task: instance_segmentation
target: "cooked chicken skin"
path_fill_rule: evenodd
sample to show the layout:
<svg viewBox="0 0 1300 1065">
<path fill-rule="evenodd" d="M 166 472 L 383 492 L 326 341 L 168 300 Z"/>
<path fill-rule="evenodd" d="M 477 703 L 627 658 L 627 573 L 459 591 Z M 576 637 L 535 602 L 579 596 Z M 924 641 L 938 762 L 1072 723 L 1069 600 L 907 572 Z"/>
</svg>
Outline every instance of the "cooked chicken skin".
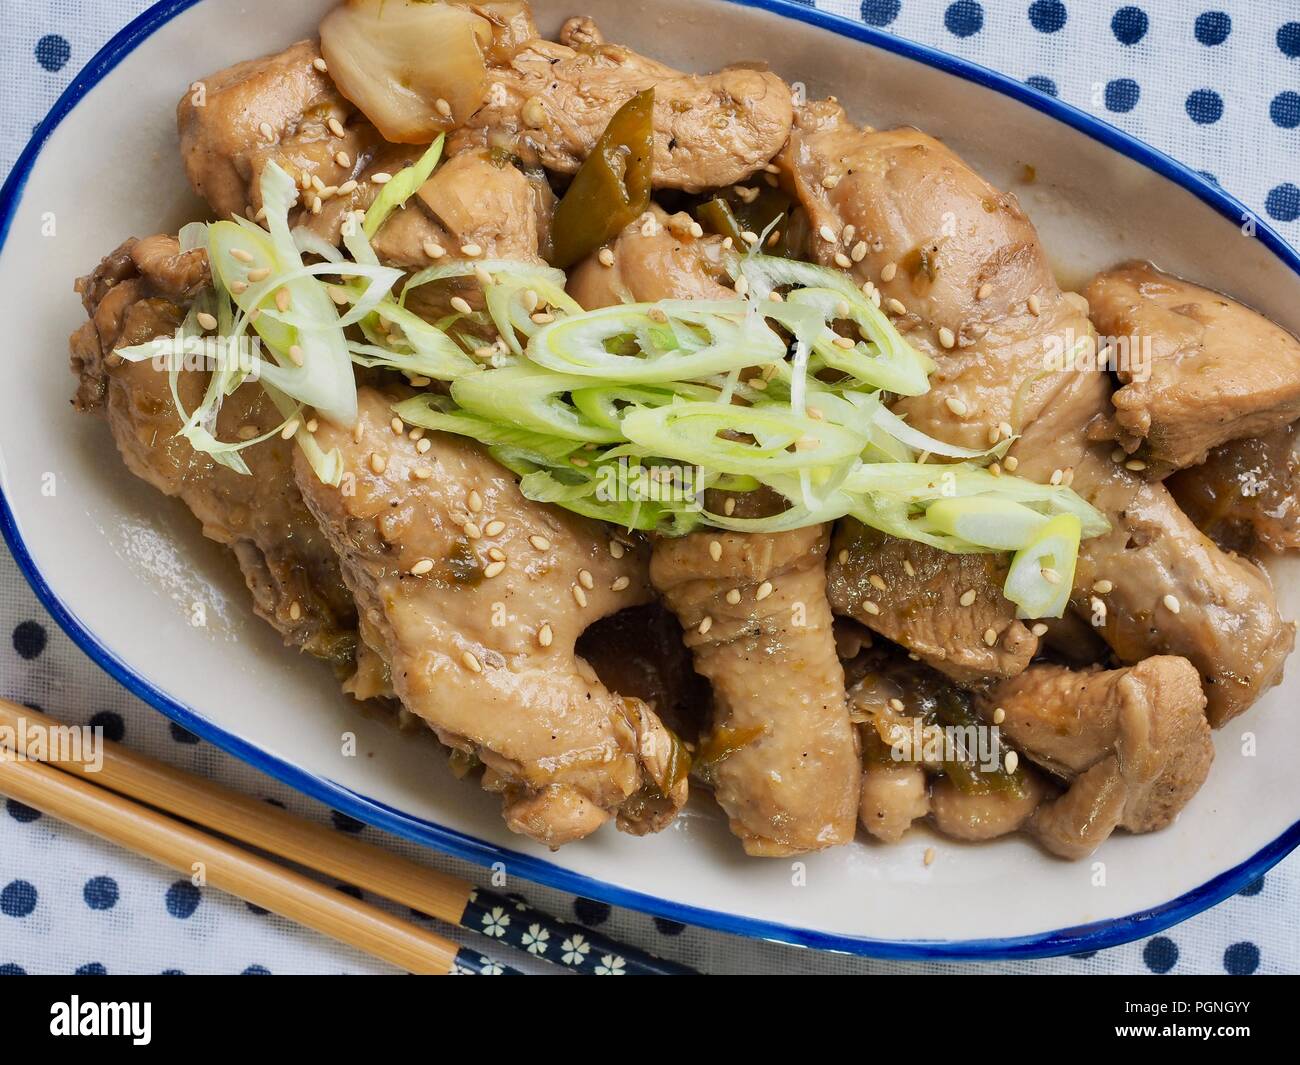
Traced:
<svg viewBox="0 0 1300 1065">
<path fill-rule="evenodd" d="M 245 451 L 253 475 L 247 477 L 220 465 L 175 434 L 182 425 L 173 404 L 168 375 L 149 362 L 124 362 L 112 351 L 173 333 L 186 315 L 181 307 L 209 282 L 205 251 L 181 252 L 175 237 L 155 236 L 123 244 L 77 285 L 91 318 L 72 338 L 72 365 L 79 378 L 76 406 L 104 412 L 119 450 L 131 471 L 166 495 L 180 498 L 202 523 L 204 535 L 231 548 L 247 581 L 255 611 L 282 633 L 286 643 L 344 666 L 351 662 L 356 643 L 353 601 L 343 586 L 337 558 L 304 505 L 292 479 L 292 444 L 276 436 Z M 242 388 L 226 399 L 218 418 L 217 436 L 235 440 L 241 427 L 252 426 L 259 435 L 272 429 L 283 419 L 260 389 Z M 184 369 L 178 376 L 178 392 L 189 411 L 198 407 L 210 377 L 206 371 Z"/>
<path fill-rule="evenodd" d="M 665 299 L 735 299 L 735 290 L 725 285 L 722 238 L 713 236 L 692 237 L 692 220 L 685 212 L 671 215 L 656 206 L 645 216 L 632 222 L 607 246 L 614 259 L 610 266 L 601 261 L 597 252 L 570 269 L 567 292 L 586 310 L 630 302 L 650 302 Z"/>
<path fill-rule="evenodd" d="M 713 734 L 734 736 L 739 746 L 712 769 L 716 796 L 748 854 L 776 857 L 817 850 L 852 840 L 859 798 L 860 764 L 846 702 L 843 671 L 835 650 L 831 614 L 825 595 L 826 529 L 814 527 L 781 534 L 700 533 L 656 542 L 650 570 L 653 584 L 681 622 L 698 671 L 712 683 L 714 700 Z"/>
<path fill-rule="evenodd" d="M 1178 504 L 1199 529 L 1225 549 L 1244 553 L 1261 546 L 1275 553 L 1300 548 L 1300 456 L 1296 452 L 1295 425 L 1290 425 L 1263 436 L 1233 441 L 1212 450 L 1204 463 L 1178 472 L 1164 482 Z"/>
<path fill-rule="evenodd" d="M 272 160 L 297 180 L 302 174 L 319 179 L 324 187 L 338 187 L 352 177 L 356 161 L 370 150 L 379 137 L 368 122 L 351 120 L 355 110 L 337 91 L 330 79 L 313 65 L 321 57 L 316 43 L 305 39 L 278 53 L 237 64 L 194 83 L 177 106 L 177 120 L 186 172 L 196 193 L 206 199 L 219 219 L 261 208 L 260 175 Z"/>
<path fill-rule="evenodd" d="M 1204 710 L 1205 702 L 1196 669 L 1183 658 L 1156 655 L 1126 669 L 1073 671 L 1054 665 L 1037 665 L 992 690 L 979 701 L 987 720 L 999 706 L 1005 713 L 1000 728 L 1024 755 L 1073 786 L 1063 798 L 1042 806 L 1035 814 L 1030 828 L 1050 851 L 1069 858 L 1085 857 L 1118 826 L 1132 832 L 1152 832 L 1170 823 L 1190 800 L 1207 777 L 1214 754 Z"/>
<path fill-rule="evenodd" d="M 1001 594 L 1007 566 L 1004 556 L 989 554 L 952 555 L 924 544 L 893 537 L 846 518 L 837 525 L 828 568 L 828 596 L 835 614 L 852 617 L 908 649 L 960 685 L 975 686 L 1018 674 L 1029 664 L 1039 643 L 1026 626 L 1015 618 L 1015 607 Z"/>
<path fill-rule="evenodd" d="M 509 62 L 490 69 L 488 99 L 455 142 L 483 143 L 490 132 L 497 143 L 503 135 L 514 137 L 518 153 L 560 173 L 575 173 L 618 108 L 639 91 L 655 88 L 653 181 L 656 187 L 696 191 L 744 180 L 775 157 L 789 134 L 792 114 L 791 90 L 778 76 L 761 70 L 729 69 L 706 76 L 684 74 L 619 45 L 592 42 L 591 34 L 599 35 L 588 21 L 582 40 L 570 33 L 572 45 L 536 39 L 516 53 Z"/>
<path fill-rule="evenodd" d="M 322 447 L 341 450 L 346 476 L 341 488 L 326 487 L 301 460 L 296 473 L 304 497 L 342 558 L 344 575 L 366 624 L 362 631 L 388 663 L 396 692 L 406 709 L 427 721 L 445 744 L 478 756 L 486 767 L 484 786 L 502 792 L 507 826 L 552 847 L 587 835 L 613 816 L 631 832 L 661 828 L 685 799 L 686 777 L 677 773 L 676 741 L 645 704 L 610 692 L 575 654 L 575 640 L 594 620 L 649 598 L 644 554 L 630 550 L 614 556 L 607 533 L 590 521 L 524 499 L 511 475 L 465 439 L 430 433 L 431 449 L 421 455 L 412 440 L 392 434 L 391 398 L 372 389 L 362 388 L 357 432 L 323 424 L 317 434 Z"/>
<path fill-rule="evenodd" d="M 914 822 L 927 816 L 931 811 L 929 783 L 924 768 L 918 764 L 901 763 L 894 765 L 869 763 L 863 766 L 860 795 L 859 819 L 864 831 L 882 842 L 893 843 L 900 841 Z"/>
<path fill-rule="evenodd" d="M 1228 441 L 1267 434 L 1300 418 L 1300 340 L 1245 306 L 1225 296 L 1160 271 L 1148 262 L 1129 262 L 1096 276 L 1085 289 L 1094 323 L 1100 335 L 1151 343 L 1150 367 L 1120 365 L 1115 372 L 1124 386 L 1112 396 L 1120 442 L 1152 464 L 1155 474 L 1204 462 L 1209 450 Z"/>
</svg>

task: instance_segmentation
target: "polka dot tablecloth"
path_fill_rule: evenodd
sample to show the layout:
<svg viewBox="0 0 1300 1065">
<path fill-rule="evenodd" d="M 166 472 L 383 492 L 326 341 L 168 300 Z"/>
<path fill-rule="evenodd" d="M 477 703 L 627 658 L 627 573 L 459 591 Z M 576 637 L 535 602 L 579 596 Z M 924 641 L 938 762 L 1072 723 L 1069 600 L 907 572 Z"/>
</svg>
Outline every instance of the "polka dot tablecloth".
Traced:
<svg viewBox="0 0 1300 1065">
<path fill-rule="evenodd" d="M 1102 117 L 1203 171 L 1266 218 L 1290 241 L 1300 244 L 1300 3 L 1295 0 L 1143 0 L 1130 4 L 1089 0 L 818 0 L 818 7 L 983 63 Z M 217 891 L 203 888 L 11 801 L 0 812 L 0 973 L 375 973 L 386 967 Z M 191 736 L 117 687 L 74 647 L 41 609 L 6 553 L 0 552 L 0 693 L 74 723 L 101 724 L 110 738 L 435 866 L 480 882 L 482 870 L 403 843 L 305 799 Z M 1222 905 L 1156 937 L 1095 954 L 1033 962 L 984 964 L 979 972 L 1295 973 L 1300 967 L 1300 857 L 1294 856 Z M 113 33 L 147 6 L 144 0 L 0 0 L 7 30 L 0 48 L 0 170 L 7 172 L 36 124 L 74 74 Z M 535 905 L 710 972 L 886 972 L 971 970 L 971 966 L 881 963 L 745 941 L 635 914 L 521 883 L 512 884 Z"/>
</svg>

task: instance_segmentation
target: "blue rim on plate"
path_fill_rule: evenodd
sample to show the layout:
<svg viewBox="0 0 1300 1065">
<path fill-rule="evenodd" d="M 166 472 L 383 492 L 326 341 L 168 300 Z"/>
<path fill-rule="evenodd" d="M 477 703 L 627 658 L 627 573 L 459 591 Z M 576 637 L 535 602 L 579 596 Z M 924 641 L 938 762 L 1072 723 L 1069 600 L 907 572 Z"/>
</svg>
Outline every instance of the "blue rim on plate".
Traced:
<svg viewBox="0 0 1300 1065">
<path fill-rule="evenodd" d="M 485 866 L 500 862 L 514 875 L 572 893 L 706 928 L 805 947 L 898 960 L 1034 958 L 1097 950 L 1153 934 L 1216 904 L 1254 881 L 1300 844 L 1300 821 L 1244 862 L 1179 897 L 1154 908 L 1100 922 L 1018 937 L 970 940 L 880 940 L 827 933 L 685 905 L 599 881 L 539 858 L 494 845 L 403 812 L 279 759 L 213 724 L 151 683 L 105 647 L 51 590 L 26 549 L 7 499 L 0 490 L 0 528 L 21 571 L 42 603 L 69 637 L 117 682 L 182 726 L 256 768 L 339 811 L 397 835 Z M 732 3 L 795 19 L 933 67 L 1004 94 L 1068 125 L 1180 185 L 1236 224 L 1253 219 L 1258 240 L 1300 277 L 1300 254 L 1239 201 L 1189 168 L 1105 122 L 1004 75 L 930 48 L 790 0 L 727 0 Z M 125 27 L 100 50 L 70 84 L 37 128 L 0 191 L 0 254 L 18 203 L 35 160 L 53 130 L 103 77 L 157 29 L 202 0 L 161 0 Z"/>
</svg>

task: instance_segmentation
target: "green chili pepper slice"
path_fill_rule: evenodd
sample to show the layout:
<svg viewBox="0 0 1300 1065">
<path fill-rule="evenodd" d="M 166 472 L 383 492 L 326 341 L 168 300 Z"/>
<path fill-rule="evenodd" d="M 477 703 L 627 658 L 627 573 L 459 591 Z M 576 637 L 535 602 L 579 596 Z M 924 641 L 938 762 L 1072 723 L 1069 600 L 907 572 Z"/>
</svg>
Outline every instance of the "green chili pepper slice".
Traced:
<svg viewBox="0 0 1300 1065">
<path fill-rule="evenodd" d="M 615 237 L 620 231 L 648 209 L 651 195 L 654 139 L 653 126 L 654 89 L 648 89 L 634 96 L 615 113 L 558 205 L 554 216 L 552 264 L 561 268 L 569 267 Z"/>
</svg>

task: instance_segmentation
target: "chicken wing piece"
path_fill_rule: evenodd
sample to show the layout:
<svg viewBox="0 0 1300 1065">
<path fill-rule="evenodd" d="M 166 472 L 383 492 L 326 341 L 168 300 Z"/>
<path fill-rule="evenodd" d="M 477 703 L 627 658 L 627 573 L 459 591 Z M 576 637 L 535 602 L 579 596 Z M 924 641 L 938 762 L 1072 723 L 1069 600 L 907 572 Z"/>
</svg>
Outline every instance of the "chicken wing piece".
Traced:
<svg viewBox="0 0 1300 1065">
<path fill-rule="evenodd" d="M 839 523 L 832 543 L 827 590 L 835 614 L 852 617 L 907 648 L 958 684 L 975 687 L 1022 672 L 1034 655 L 1039 641 L 1015 615 L 1014 606 L 1001 594 L 1008 564 L 1004 556 L 988 554 L 953 555 L 921 543 L 889 536 L 847 517 Z"/>
<path fill-rule="evenodd" d="M 1164 482 L 1177 503 L 1198 528 L 1226 550 L 1244 553 L 1261 547 L 1275 553 L 1300 548 L 1300 458 L 1295 451 L 1295 425 L 1289 425 L 1263 436 L 1233 441 L 1213 449 L 1204 463 L 1175 473 Z"/>
<path fill-rule="evenodd" d="M 568 293 L 584 308 L 589 310 L 629 302 L 650 302 L 665 299 L 735 299 L 735 289 L 728 287 L 723 262 L 722 238 L 715 235 L 696 237 L 693 220 L 685 212 L 671 215 L 654 205 L 648 213 L 630 224 L 609 244 L 604 261 L 599 251 L 577 264 L 569 273 Z"/>
<path fill-rule="evenodd" d="M 429 433 L 429 448 L 391 430 L 393 397 L 363 387 L 355 432 L 323 424 L 317 434 L 322 447 L 340 449 L 346 474 L 339 488 L 322 484 L 303 460 L 296 473 L 304 497 L 342 559 L 345 580 L 357 600 L 363 636 L 389 665 L 396 692 L 406 709 L 424 719 L 445 744 L 479 758 L 486 768 L 483 786 L 502 793 L 507 826 L 552 847 L 587 835 L 613 816 L 625 830 L 640 832 L 662 828 L 686 798 L 686 764 L 676 739 L 644 703 L 610 692 L 574 650 L 578 637 L 595 620 L 650 598 L 644 553 L 615 546 L 597 524 L 523 498 L 512 476 L 464 438 Z"/>
<path fill-rule="evenodd" d="M 1117 827 L 1132 832 L 1151 832 L 1167 826 L 1196 794 L 1207 775 L 1214 756 L 1198 673 L 1189 661 L 1173 656 L 1156 656 L 1124 669 L 1076 671 L 1053 665 L 1037 665 L 979 698 L 985 719 L 998 720 L 1005 735 L 1026 756 L 1071 785 L 1066 795 L 1037 809 L 1030 828 L 1049 850 L 1068 858 L 1086 857 Z"/>
<path fill-rule="evenodd" d="M 681 622 L 698 671 L 712 683 L 714 700 L 713 735 L 729 753 L 709 768 L 717 798 L 747 853 L 763 856 L 793 855 L 851 841 L 859 794 L 859 762 L 846 702 L 843 671 L 835 650 L 830 610 L 825 595 L 826 528 L 815 527 L 776 535 L 701 533 L 656 542 L 649 572 L 654 585 Z"/>
<path fill-rule="evenodd" d="M 1116 339 L 1116 374 L 1123 385 L 1112 397 L 1120 443 L 1149 463 L 1148 476 L 1201 463 L 1212 448 L 1229 441 L 1266 434 L 1300 418 L 1300 340 L 1257 313 L 1223 295 L 1160 271 L 1148 262 L 1128 262 L 1096 276 L 1085 289 L 1095 327 L 1102 336 Z"/>
<path fill-rule="evenodd" d="M 126 242 L 76 285 L 91 318 L 71 339 L 72 367 L 79 380 L 76 407 L 103 413 L 128 469 L 166 495 L 180 498 L 202 523 L 204 535 L 231 548 L 248 584 L 256 612 L 281 632 L 287 644 L 347 667 L 356 647 L 356 618 L 352 599 L 343 584 L 337 558 L 305 506 L 292 478 L 292 444 L 275 436 L 246 450 L 251 476 L 240 475 L 194 449 L 176 433 L 182 427 L 171 396 L 168 374 L 149 361 L 125 362 L 113 350 L 173 334 L 185 316 L 185 305 L 210 282 L 205 251 L 181 252 L 175 237 L 161 235 Z M 228 397 L 218 417 L 217 435 L 224 440 L 271 431 L 283 419 L 259 388 L 245 386 Z M 207 370 L 186 369 L 179 373 L 176 387 L 188 410 L 198 407 L 210 377 Z"/>
<path fill-rule="evenodd" d="M 782 147 L 791 129 L 792 90 L 772 72 L 732 67 L 711 75 L 687 75 L 618 45 L 606 43 L 589 18 L 567 22 L 559 43 L 539 39 L 531 41 L 500 66 L 489 69 L 489 98 L 455 140 L 477 143 L 513 141 L 516 153 L 561 173 L 576 173 L 615 112 L 636 93 L 654 87 L 654 186 L 695 191 L 740 182 L 769 162 Z"/>
<path fill-rule="evenodd" d="M 1044 482 L 1058 469 L 1069 471 L 1073 488 L 1111 520 L 1111 532 L 1083 541 L 1076 570 L 1071 605 L 1104 638 L 1122 662 L 1136 663 L 1156 654 L 1187 658 L 1200 673 L 1208 700 L 1207 714 L 1216 729 L 1247 709 L 1278 680 L 1294 642 L 1294 625 L 1281 619 L 1267 574 L 1248 560 L 1224 552 L 1194 526 L 1162 484 L 1149 482 L 1127 467 L 1124 454 L 1111 456 L 1111 444 L 1088 442 L 1087 431 L 1103 409 L 1111 387 L 1104 374 L 1079 374 L 1048 415 L 1028 427 L 1010 454 L 1019 458 L 1018 474 Z"/>
<path fill-rule="evenodd" d="M 255 213 L 261 206 L 260 175 L 272 160 L 293 177 L 307 176 L 304 203 L 309 206 L 315 178 L 323 189 L 336 189 L 353 177 L 358 161 L 372 151 L 379 138 L 373 127 L 338 93 L 329 77 L 316 64 L 323 63 L 316 43 L 305 39 L 278 53 L 237 64 L 194 83 L 177 106 L 177 118 L 183 162 L 194 191 L 207 200 L 219 218 Z"/>
</svg>

